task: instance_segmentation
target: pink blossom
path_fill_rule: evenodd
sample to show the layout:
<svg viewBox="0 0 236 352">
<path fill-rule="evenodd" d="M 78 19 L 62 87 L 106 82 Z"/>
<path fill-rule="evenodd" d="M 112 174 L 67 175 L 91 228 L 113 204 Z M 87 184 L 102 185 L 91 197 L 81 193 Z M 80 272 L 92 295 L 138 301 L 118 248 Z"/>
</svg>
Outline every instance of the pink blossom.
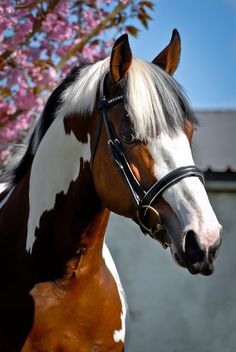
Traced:
<svg viewBox="0 0 236 352">
<path fill-rule="evenodd" d="M 26 34 L 23 30 L 22 32 L 19 28 L 19 31 L 14 34 L 16 35 L 12 38 L 11 39 L 12 45 L 16 45 L 15 46 L 21 43 L 25 38 Z"/>
<path fill-rule="evenodd" d="M 66 17 L 69 14 L 70 8 L 69 4 L 63 3 L 65 2 L 61 2 L 56 8 L 56 12 L 62 17 Z"/>
<path fill-rule="evenodd" d="M 91 47 L 86 45 L 83 49 L 83 55 L 86 59 L 86 61 L 91 62 L 95 61 L 96 55 L 97 57 L 97 52 L 95 48 Z"/>
<path fill-rule="evenodd" d="M 27 21 L 19 26 L 19 31 L 24 33 L 24 35 L 29 34 L 27 33 L 31 33 L 33 24 L 31 20 L 28 19 Z"/>
<path fill-rule="evenodd" d="M 65 21 L 57 21 L 48 33 L 48 38 L 51 40 L 59 41 L 63 41 L 71 38 L 73 32 L 72 30 Z"/>
<path fill-rule="evenodd" d="M 47 71 L 50 78 L 51 79 L 55 79 L 56 77 L 56 69 L 55 68 L 51 66 L 52 67 L 49 67 L 48 71 Z"/>
<path fill-rule="evenodd" d="M 1 4 L 0 13 L 2 15 L 10 15 L 14 13 L 14 8 L 11 6 L 7 4 L 3 5 L 5 4 Z"/>
<path fill-rule="evenodd" d="M 34 107 L 35 101 L 36 98 L 34 94 L 24 89 L 20 88 L 15 98 L 15 103 L 17 107 L 18 110 L 26 110 L 30 109 Z"/>
<path fill-rule="evenodd" d="M 90 28 L 93 28 L 97 26 L 99 22 L 99 21 L 95 16 L 94 12 L 89 10 L 84 13 L 84 18 Z"/>
<path fill-rule="evenodd" d="M 12 115 L 16 113 L 16 108 L 15 104 L 11 103 L 12 104 L 9 104 L 7 111 L 6 109 L 7 114 Z"/>
<path fill-rule="evenodd" d="M 28 129 L 29 126 L 32 121 L 32 113 L 30 112 L 25 112 L 20 115 L 20 117 L 15 122 L 15 129 L 20 132 L 20 131 Z"/>
<path fill-rule="evenodd" d="M 0 129 L 0 139 L 5 141 L 6 142 L 12 142 L 16 139 L 18 135 L 18 131 L 15 128 L 14 124 L 12 123 L 10 124 L 9 122 L 9 125 L 7 127 L 3 128 Z"/>
<path fill-rule="evenodd" d="M 36 77 L 40 74 L 42 69 L 40 67 L 36 66 L 31 69 L 31 73 L 32 77 Z"/>
<path fill-rule="evenodd" d="M 46 20 L 43 23 L 42 28 L 46 33 L 50 33 L 54 26 L 57 21 L 58 18 L 56 14 L 50 13 L 46 16 Z"/>
<path fill-rule="evenodd" d="M 59 47 L 56 51 L 57 55 L 61 57 L 63 57 L 69 49 L 70 50 L 73 46 L 73 44 L 70 45 L 66 45 Z M 73 43 L 75 44 L 79 42 L 78 40 L 74 40 L 74 42 Z"/>
<path fill-rule="evenodd" d="M 6 111 L 8 110 L 9 106 L 9 104 L 5 101 L 0 101 L 0 114 L 2 114 Z"/>
</svg>

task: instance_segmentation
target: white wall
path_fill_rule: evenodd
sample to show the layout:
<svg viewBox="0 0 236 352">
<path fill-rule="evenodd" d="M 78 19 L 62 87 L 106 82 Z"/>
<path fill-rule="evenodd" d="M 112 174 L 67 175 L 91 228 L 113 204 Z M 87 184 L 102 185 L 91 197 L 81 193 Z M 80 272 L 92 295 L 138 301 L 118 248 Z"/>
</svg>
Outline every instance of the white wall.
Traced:
<svg viewBox="0 0 236 352">
<path fill-rule="evenodd" d="M 163 250 L 157 243 L 141 234 L 137 225 L 126 219 L 113 215 L 110 222 L 107 241 L 117 266 L 126 292 L 130 313 L 130 319 L 126 351 L 131 352 L 166 352 L 236 352 L 236 239 L 235 235 L 236 223 L 236 193 L 212 193 L 210 197 L 215 211 L 224 227 L 224 237 L 215 272 L 211 277 L 191 276 L 187 271 L 176 266 L 167 250 Z"/>
</svg>

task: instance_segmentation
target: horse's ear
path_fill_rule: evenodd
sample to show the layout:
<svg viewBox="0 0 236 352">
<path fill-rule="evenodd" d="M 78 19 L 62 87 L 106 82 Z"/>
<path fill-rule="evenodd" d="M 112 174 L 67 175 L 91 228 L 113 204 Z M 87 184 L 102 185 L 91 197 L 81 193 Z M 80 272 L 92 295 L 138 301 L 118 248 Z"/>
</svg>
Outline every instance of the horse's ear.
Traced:
<svg viewBox="0 0 236 352">
<path fill-rule="evenodd" d="M 127 73 L 131 64 L 132 58 L 132 53 L 129 45 L 128 36 L 129 35 L 125 34 L 118 38 L 114 44 L 111 55 L 110 65 L 110 69 L 111 75 L 115 82 L 119 81 L 126 76 Z"/>
<path fill-rule="evenodd" d="M 175 28 L 172 33 L 172 36 L 170 42 L 167 46 L 152 62 L 160 67 L 164 70 L 171 75 L 173 75 L 179 63 L 180 58 L 181 46 L 181 42 L 179 33 Z"/>
</svg>

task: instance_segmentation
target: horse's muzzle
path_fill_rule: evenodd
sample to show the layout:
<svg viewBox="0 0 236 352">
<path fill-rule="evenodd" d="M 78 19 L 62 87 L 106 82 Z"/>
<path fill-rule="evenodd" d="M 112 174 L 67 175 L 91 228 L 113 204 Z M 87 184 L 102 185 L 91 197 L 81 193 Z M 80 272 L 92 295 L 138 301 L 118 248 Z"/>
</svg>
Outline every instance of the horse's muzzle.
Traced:
<svg viewBox="0 0 236 352">
<path fill-rule="evenodd" d="M 179 265 L 187 268 L 191 274 L 195 275 L 197 274 L 201 274 L 206 276 L 211 275 L 214 271 L 215 265 L 214 263 L 219 251 L 221 245 L 222 239 L 222 231 L 220 231 L 219 237 L 215 243 L 211 246 L 209 248 L 205 248 L 200 242 L 199 237 L 193 232 L 195 231 L 189 230 L 185 235 L 185 248 L 179 251 L 177 251 L 175 247 L 171 247 L 172 254 Z"/>
</svg>

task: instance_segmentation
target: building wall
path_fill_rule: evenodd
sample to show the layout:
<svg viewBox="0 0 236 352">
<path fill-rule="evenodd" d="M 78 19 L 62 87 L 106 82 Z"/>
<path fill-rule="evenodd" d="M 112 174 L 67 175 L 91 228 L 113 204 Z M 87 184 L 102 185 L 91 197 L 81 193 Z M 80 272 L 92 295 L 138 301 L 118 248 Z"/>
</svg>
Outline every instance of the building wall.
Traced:
<svg viewBox="0 0 236 352">
<path fill-rule="evenodd" d="M 236 223 L 236 193 L 210 193 L 211 202 L 220 221 L 224 227 L 224 235 L 223 242 L 216 265 L 216 270 L 211 277 L 193 276 L 185 270 L 176 266 L 167 250 L 163 250 L 157 243 L 141 234 L 137 225 L 126 219 L 113 215 L 109 227 L 107 241 L 115 261 L 126 292 L 130 314 L 127 338 L 127 352 L 134 352 L 166 352 L 234 352 L 236 348 L 236 239 L 235 235 Z"/>
</svg>

